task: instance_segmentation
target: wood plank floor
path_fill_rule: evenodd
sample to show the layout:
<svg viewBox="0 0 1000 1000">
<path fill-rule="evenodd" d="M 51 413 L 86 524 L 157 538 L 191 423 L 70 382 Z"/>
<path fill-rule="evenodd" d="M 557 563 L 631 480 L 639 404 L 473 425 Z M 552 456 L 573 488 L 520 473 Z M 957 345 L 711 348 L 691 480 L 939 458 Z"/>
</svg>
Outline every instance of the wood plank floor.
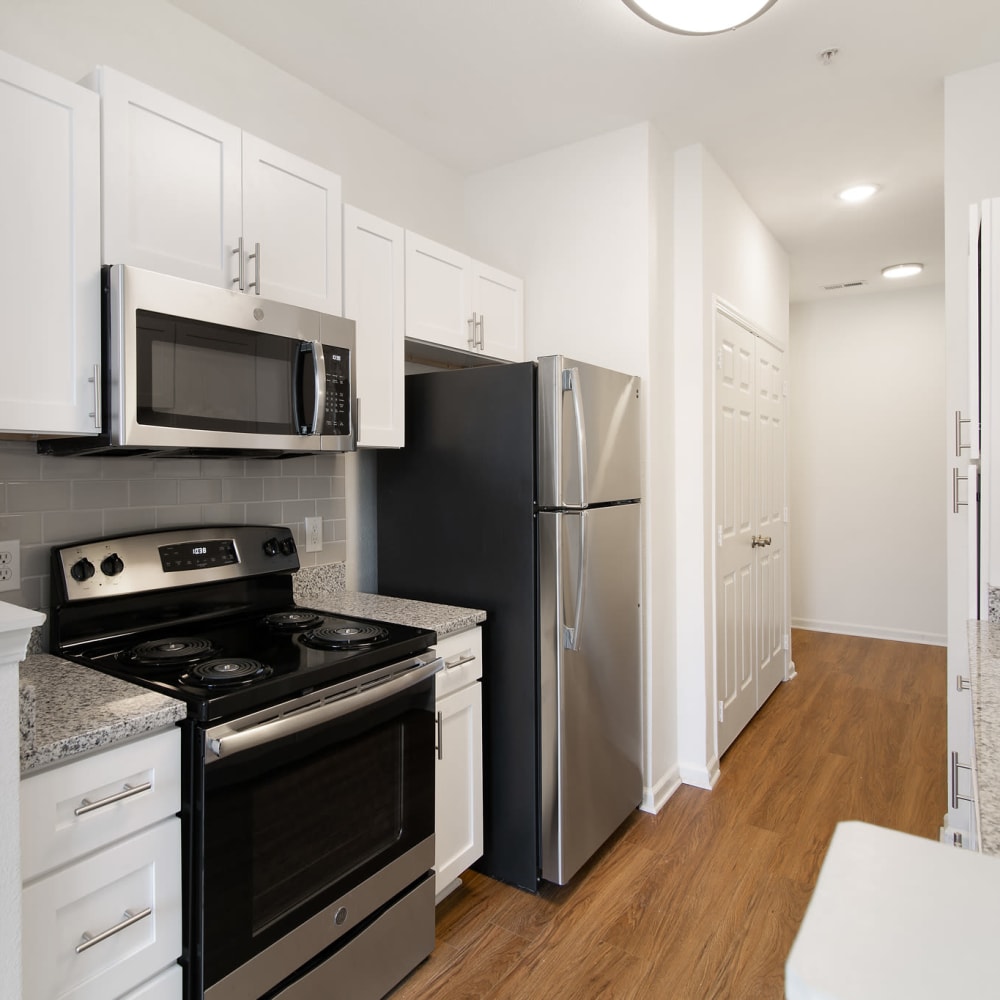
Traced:
<svg viewBox="0 0 1000 1000">
<path fill-rule="evenodd" d="M 722 777 L 713 792 L 682 786 L 656 817 L 637 811 L 568 887 L 545 886 L 537 897 L 470 871 L 463 876 L 464 885 L 438 906 L 436 951 L 395 990 L 391 1000 L 581 1000 L 623 998 L 782 1000 L 783 968 L 837 821 L 857 819 L 935 839 L 946 808 L 946 654 L 944 648 L 798 631 L 792 645 L 798 676 L 778 689 L 722 759 Z"/>
</svg>

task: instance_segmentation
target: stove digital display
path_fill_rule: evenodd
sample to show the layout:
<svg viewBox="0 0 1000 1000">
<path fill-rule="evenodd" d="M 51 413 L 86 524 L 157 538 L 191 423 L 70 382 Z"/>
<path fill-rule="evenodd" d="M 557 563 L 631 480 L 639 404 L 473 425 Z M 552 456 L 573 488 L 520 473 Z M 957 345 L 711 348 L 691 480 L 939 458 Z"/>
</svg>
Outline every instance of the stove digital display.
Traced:
<svg viewBox="0 0 1000 1000">
<path fill-rule="evenodd" d="M 160 546 L 158 550 L 164 573 L 205 569 L 239 563 L 234 542 L 230 538 Z"/>
</svg>

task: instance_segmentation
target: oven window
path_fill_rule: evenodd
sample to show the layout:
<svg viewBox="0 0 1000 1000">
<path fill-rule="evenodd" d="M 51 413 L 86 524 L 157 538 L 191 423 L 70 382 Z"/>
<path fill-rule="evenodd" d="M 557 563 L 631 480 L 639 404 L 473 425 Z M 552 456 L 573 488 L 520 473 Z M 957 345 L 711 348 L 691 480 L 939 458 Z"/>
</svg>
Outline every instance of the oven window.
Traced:
<svg viewBox="0 0 1000 1000">
<path fill-rule="evenodd" d="M 137 310 L 136 318 L 137 380 L 137 421 L 142 424 L 213 431 L 286 435 L 299 433 L 293 389 L 298 377 L 299 340 Z"/>
<path fill-rule="evenodd" d="M 202 922 L 205 983 L 211 985 L 434 835 L 434 746 L 433 679 L 429 679 L 408 692 L 334 722 L 215 762 L 205 767 L 201 830 L 195 834 L 195 877 L 202 885 L 196 890 L 194 922 Z"/>
<path fill-rule="evenodd" d="M 404 730 L 398 725 L 361 737 L 338 751 L 335 769 L 323 753 L 285 772 L 273 776 L 252 791 L 252 828 L 255 834 L 252 867 L 252 932 L 256 935 L 273 921 L 391 849 L 402 837 Z"/>
</svg>

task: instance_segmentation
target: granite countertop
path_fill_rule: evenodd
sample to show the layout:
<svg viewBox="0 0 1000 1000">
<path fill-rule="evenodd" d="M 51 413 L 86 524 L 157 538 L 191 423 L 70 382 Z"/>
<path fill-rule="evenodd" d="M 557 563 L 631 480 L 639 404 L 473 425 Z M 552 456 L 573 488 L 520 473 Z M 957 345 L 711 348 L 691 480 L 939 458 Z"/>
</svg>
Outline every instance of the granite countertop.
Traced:
<svg viewBox="0 0 1000 1000">
<path fill-rule="evenodd" d="M 58 762 L 172 725 L 186 716 L 186 705 L 182 702 L 52 655 L 36 654 L 27 657 L 20 665 L 20 763 L 22 775 L 48 764 Z"/>
<path fill-rule="evenodd" d="M 486 611 L 352 591 L 335 591 L 297 587 L 295 595 L 297 603 L 320 610 L 435 630 L 440 638 L 469 629 L 485 621 Z"/>
<path fill-rule="evenodd" d="M 185 703 L 51 655 L 29 655 L 20 666 L 21 774 L 173 724 L 186 716 Z M 316 568 L 295 580 L 295 598 L 298 604 L 326 611 L 431 629 L 441 638 L 473 627 L 486 620 L 486 611 L 343 590 L 343 569 L 338 564 Z"/>
<path fill-rule="evenodd" d="M 980 849 L 985 854 L 1000 855 L 1000 624 L 973 620 L 969 625 L 970 666 L 976 763 L 977 793 L 976 805 L 979 818 Z"/>
</svg>

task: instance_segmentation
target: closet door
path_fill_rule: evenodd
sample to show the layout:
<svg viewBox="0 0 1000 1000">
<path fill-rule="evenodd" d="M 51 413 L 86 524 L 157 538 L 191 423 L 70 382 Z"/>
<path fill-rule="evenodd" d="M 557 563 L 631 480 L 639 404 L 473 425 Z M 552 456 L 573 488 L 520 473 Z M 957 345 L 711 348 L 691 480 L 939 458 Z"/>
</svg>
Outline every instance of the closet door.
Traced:
<svg viewBox="0 0 1000 1000">
<path fill-rule="evenodd" d="M 715 475 L 716 539 L 716 624 L 717 752 L 721 757 L 785 675 L 786 598 L 787 570 L 785 527 L 785 407 L 782 352 L 753 334 L 748 327 L 722 310 L 716 312 Z"/>
</svg>

